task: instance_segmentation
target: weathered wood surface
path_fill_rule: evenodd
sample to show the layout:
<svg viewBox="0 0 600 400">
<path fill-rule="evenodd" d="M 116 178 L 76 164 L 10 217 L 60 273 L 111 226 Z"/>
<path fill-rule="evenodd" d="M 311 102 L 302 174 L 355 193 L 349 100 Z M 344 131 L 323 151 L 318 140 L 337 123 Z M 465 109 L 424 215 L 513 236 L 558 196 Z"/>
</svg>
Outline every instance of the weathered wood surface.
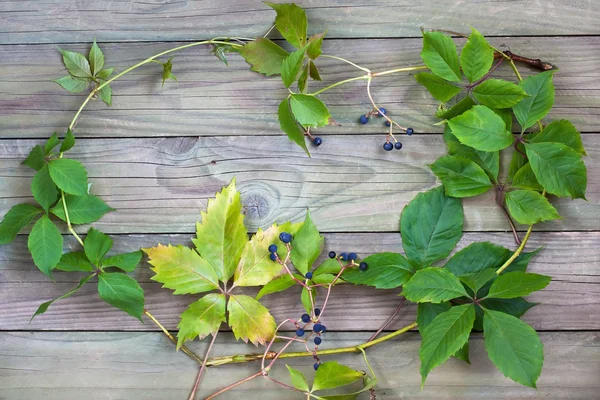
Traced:
<svg viewBox="0 0 600 400">
<path fill-rule="evenodd" d="M 143 325 L 136 320 L 100 301 L 94 285 L 90 284 L 71 298 L 54 303 L 48 312 L 28 323 L 40 303 L 59 296 L 76 286 L 80 278 L 77 274 L 55 272 L 56 285 L 52 283 L 35 268 L 26 249 L 25 239 L 21 236 L 15 243 L 0 248 L 0 305 L 0 330 L 158 330 L 149 320 Z M 549 233 L 535 232 L 530 240 L 529 250 L 544 245 L 544 250 L 531 261 L 529 271 L 552 276 L 553 280 L 547 288 L 530 296 L 530 301 L 541 303 L 526 313 L 524 319 L 539 330 L 583 330 L 600 329 L 600 246 L 600 232 Z M 330 331 L 372 330 L 382 324 L 397 306 L 399 290 L 378 290 L 371 288 L 344 285 L 335 287 L 324 318 Z M 150 280 L 152 274 L 145 262 L 138 269 L 135 276 L 145 290 L 147 308 L 170 329 L 176 328 L 180 312 L 198 296 L 173 296 L 170 290 L 160 288 L 160 284 Z M 326 235 L 325 255 L 329 250 L 344 251 L 356 251 L 360 256 L 383 251 L 402 252 L 400 235 L 396 233 L 368 233 L 355 234 L 340 233 Z M 115 238 L 116 251 L 123 252 L 166 243 L 191 245 L 191 235 L 120 235 Z M 283 294 L 272 294 L 262 299 L 278 321 L 303 314 L 299 290 L 291 289 Z M 459 243 L 458 250 L 474 241 L 489 241 L 514 248 L 512 235 L 503 233 L 467 233 Z M 389 329 L 398 329 L 414 322 L 416 307 L 408 304 Z M 74 240 L 68 238 L 67 245 L 74 248 Z M 247 289 L 248 294 L 255 294 L 257 290 Z"/>
<path fill-rule="evenodd" d="M 94 139 L 80 140 L 69 156 L 83 162 L 88 169 L 93 192 L 120 211 L 106 215 L 96 226 L 109 233 L 165 233 L 192 232 L 200 210 L 205 208 L 207 199 L 236 176 L 246 206 L 247 224 L 251 229 L 277 222 L 303 219 L 309 207 L 320 231 L 398 231 L 399 216 L 404 206 L 420 192 L 438 185 L 428 165 L 447 152 L 441 135 L 415 135 L 403 139 L 405 145 L 402 151 L 386 152 L 382 149 L 384 135 L 355 137 L 337 136 L 325 138 L 326 142 L 308 158 L 302 149 L 281 136 L 258 139 L 254 137 L 152 138 L 142 139 Z M 553 200 L 564 219 L 539 225 L 539 230 L 597 230 L 600 223 L 600 173 L 594 166 L 600 158 L 600 135 L 586 134 L 583 139 L 588 155 L 586 159 L 589 170 L 587 201 L 564 199 Z M 0 146 L 0 216 L 15 204 L 31 200 L 30 181 L 34 171 L 20 164 L 37 141 L 29 140 L 2 140 Z M 486 195 L 464 201 L 466 220 L 465 229 L 471 231 L 502 231 L 508 229 L 508 223 L 495 203 L 493 193 L 489 191 Z"/>
<path fill-rule="evenodd" d="M 196 364 L 182 353 L 176 353 L 172 344 L 160 333 L 103 333 L 55 332 L 47 333 L 8 332 L 0 334 L 0 377 L 1 397 L 6 400 L 27 399 L 63 400 L 68 399 L 142 399 L 147 400 L 186 399 L 197 372 Z M 431 373 L 423 390 L 420 385 L 418 350 L 420 339 L 417 333 L 408 333 L 390 341 L 368 349 L 369 359 L 378 377 L 377 399 L 473 399 L 597 399 L 600 388 L 598 381 L 600 374 L 600 333 L 595 332 L 541 333 L 546 355 L 543 370 L 536 390 L 520 386 L 504 377 L 487 358 L 482 337 L 476 334 L 470 341 L 471 366 L 454 358 Z M 302 399 L 302 395 L 293 393 L 260 377 L 217 398 L 222 399 L 258 398 L 263 399 Z M 257 371 L 260 364 L 254 363 L 241 368 L 237 365 L 209 368 L 204 377 L 198 398 L 203 397 Z M 270 373 L 275 379 L 290 383 L 284 363 L 304 372 L 310 380 L 313 375 L 311 358 L 281 360 Z M 214 348 L 215 356 L 255 352 L 257 348 L 233 341 L 230 335 L 221 333 Z M 330 348 L 354 345 L 368 338 L 369 333 L 327 333 L 322 348 Z M 366 369 L 362 356 L 357 354 L 336 355 L 336 360 L 357 369 Z M 206 345 L 197 341 L 189 345 L 201 355 Z M 324 356 L 323 360 L 334 359 Z"/>
<path fill-rule="evenodd" d="M 103 1 L 85 0 L 5 1 L 0 4 L 0 43 L 38 43 L 89 42 L 91 31 L 101 41 L 133 41 L 188 40 L 218 36 L 262 36 L 271 26 L 275 12 L 259 0 L 193 1 Z M 331 38 L 390 37 L 419 36 L 421 27 L 468 31 L 470 26 L 480 26 L 483 33 L 489 35 L 554 35 L 597 34 L 600 29 L 600 4 L 593 0 L 578 1 L 564 0 L 529 1 L 525 0 L 510 1 L 464 2 L 449 0 L 416 2 L 408 0 L 383 0 L 372 2 L 361 0 L 341 0 L 322 2 L 300 0 L 296 2 L 306 9 L 309 20 L 309 32 L 317 33 L 327 29 Z"/>
<path fill-rule="evenodd" d="M 175 57 L 173 71 L 179 82 L 168 81 L 162 88 L 160 66 L 150 65 L 139 69 L 113 83 L 113 107 L 107 107 L 98 100 L 92 102 L 85 110 L 77 130 L 78 137 L 91 136 L 120 137 L 143 136 L 281 135 L 276 116 L 277 106 L 287 93 L 279 77 L 267 78 L 252 71 L 239 55 L 229 55 L 230 63 L 226 66 L 213 56 L 207 46 L 184 50 Z M 69 93 L 51 81 L 65 74 L 59 52 L 53 45 L 29 45 L 25 46 L 0 46 L 0 123 L 3 137 L 46 137 L 54 131 L 64 131 L 86 95 Z M 556 103 L 548 119 L 568 118 L 583 132 L 598 132 L 600 124 L 600 42 L 597 37 L 550 37 L 522 38 L 513 37 L 490 39 L 495 46 L 505 43 L 516 53 L 542 58 L 559 66 L 562 70 L 555 76 Z M 438 103 L 407 72 L 374 79 L 373 93 L 377 102 L 388 109 L 391 115 L 406 126 L 412 126 L 418 132 L 442 132 L 442 127 L 432 125 L 438 121 L 434 116 Z M 376 71 L 421 64 L 421 39 L 382 39 L 378 40 L 332 40 L 324 42 L 324 53 L 345 57 Z M 371 109 L 364 80 L 337 87 L 322 95 L 333 116 L 342 126 L 321 128 L 322 134 L 376 134 L 380 137 L 386 130 L 379 119 L 365 126 L 357 124 L 358 116 Z M 175 47 L 182 43 L 150 43 L 102 44 L 108 65 L 120 71 L 156 53 Z M 323 83 L 309 83 L 314 88 L 323 87 L 342 79 L 360 75 L 361 71 L 335 60 L 319 59 Z M 514 80 L 513 72 L 506 64 L 498 70 L 498 76 Z M 65 48 L 87 53 L 88 45 L 64 45 Z M 524 75 L 532 71 L 521 66 Z"/>
</svg>

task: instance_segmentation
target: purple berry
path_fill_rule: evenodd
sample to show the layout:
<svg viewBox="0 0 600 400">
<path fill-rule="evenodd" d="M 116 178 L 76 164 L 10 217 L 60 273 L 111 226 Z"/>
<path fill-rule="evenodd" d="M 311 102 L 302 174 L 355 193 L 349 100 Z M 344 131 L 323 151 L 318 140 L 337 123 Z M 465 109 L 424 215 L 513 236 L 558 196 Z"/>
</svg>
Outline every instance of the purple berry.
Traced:
<svg viewBox="0 0 600 400">
<path fill-rule="evenodd" d="M 364 271 L 366 271 L 368 268 L 368 264 L 365 262 L 361 262 L 359 265 L 359 270 Z"/>
<path fill-rule="evenodd" d="M 313 367 L 314 367 L 314 370 L 318 370 L 318 369 L 320 365 L 320 363 L 316 362 L 318 363 L 315 363 Z"/>
<path fill-rule="evenodd" d="M 278 249 L 277 246 L 278 245 L 272 244 L 268 247 L 268 251 L 271 253 L 276 253 Z"/>
<path fill-rule="evenodd" d="M 301 317 L 302 322 L 307 323 L 309 322 L 311 318 L 310 317 L 308 314 L 303 314 Z"/>
<path fill-rule="evenodd" d="M 403 147 L 401 142 L 396 142 L 394 146 L 397 150 L 403 149 L 401 148 Z"/>
<path fill-rule="evenodd" d="M 393 148 L 393 144 L 390 142 L 386 142 L 383 146 L 384 150 L 387 151 L 391 151 Z"/>
<path fill-rule="evenodd" d="M 408 127 L 406 131 L 407 135 L 409 135 L 409 136 L 413 134 L 414 132 L 413 128 Z"/>
<path fill-rule="evenodd" d="M 385 108 L 381 107 L 380 109 L 379 107 L 379 111 L 378 116 L 380 116 L 380 117 L 387 114 L 387 110 Z"/>
<path fill-rule="evenodd" d="M 369 118 L 365 115 L 361 115 L 359 119 L 359 122 L 362 124 L 367 124 L 369 120 Z"/>
<path fill-rule="evenodd" d="M 304 336 L 305 332 L 304 329 L 300 328 L 296 330 L 296 336 L 300 337 Z"/>
<path fill-rule="evenodd" d="M 318 337 L 318 336 L 314 338 L 314 341 L 315 345 L 319 345 L 323 342 L 322 341 L 321 337 Z"/>
</svg>

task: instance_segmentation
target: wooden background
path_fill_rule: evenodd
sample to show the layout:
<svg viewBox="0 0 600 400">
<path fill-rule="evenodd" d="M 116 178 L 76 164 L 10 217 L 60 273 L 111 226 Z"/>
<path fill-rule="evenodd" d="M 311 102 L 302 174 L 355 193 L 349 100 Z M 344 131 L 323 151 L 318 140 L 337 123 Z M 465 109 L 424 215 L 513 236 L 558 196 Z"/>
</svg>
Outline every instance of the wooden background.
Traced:
<svg viewBox="0 0 600 400">
<path fill-rule="evenodd" d="M 326 236 L 326 249 L 364 253 L 401 250 L 397 221 L 403 207 L 418 193 L 438 185 L 427 165 L 446 152 L 438 127 L 433 126 L 436 103 L 408 74 L 375 79 L 374 96 L 395 118 L 419 133 L 403 139 L 403 151 L 383 152 L 384 130 L 380 121 L 364 126 L 356 124 L 357 117 L 370 109 L 363 82 L 346 85 L 322 95 L 340 126 L 321 129 L 324 144 L 309 159 L 279 131 L 275 110 L 285 91 L 279 81 L 253 73 L 239 56 L 231 56 L 228 68 L 211 55 L 208 48 L 193 48 L 176 55 L 173 70 L 179 81 L 161 85 L 159 68 L 151 65 L 139 69 L 113 84 L 113 107 L 95 101 L 86 109 L 76 131 L 78 142 L 71 155 L 87 166 L 94 192 L 119 211 L 106 216 L 95 226 L 114 236 L 117 250 L 132 250 L 161 243 L 190 243 L 198 213 L 217 190 L 235 175 L 245 203 L 249 229 L 287 220 L 302 220 L 307 207 Z M 328 54 L 343 56 L 375 70 L 419 64 L 420 26 L 467 32 L 473 24 L 497 46 L 506 44 L 512 51 L 555 63 L 562 70 L 555 76 L 556 104 L 548 119 L 569 118 L 581 131 L 588 154 L 588 201 L 555 201 L 564 220 L 538 226 L 527 248 L 546 247 L 531 264 L 531 271 L 551 275 L 553 283 L 530 299 L 541 303 L 523 317 L 538 330 L 545 345 L 545 363 L 537 391 L 519 386 L 501 375 L 487 358 L 480 334 L 471 339 L 472 366 L 453 360 L 432 372 L 424 389 L 419 390 L 418 333 L 410 333 L 369 350 L 374 367 L 380 376 L 378 399 L 459 399 L 600 398 L 600 185 L 600 3 L 592 0 L 434 1 L 298 1 L 307 10 L 310 34 L 329 29 L 323 50 Z M 85 95 L 69 94 L 50 81 L 66 74 L 56 47 L 86 52 L 95 36 L 104 50 L 107 65 L 119 71 L 151 55 L 185 42 L 226 35 L 260 36 L 270 27 L 275 13 L 259 1 L 241 0 L 207 1 L 3 0 L 0 6 L 0 216 L 16 203 L 32 200 L 29 187 L 32 171 L 20 165 L 30 148 L 56 131 L 63 132 Z M 54 284 L 37 271 L 26 250 L 26 236 L 0 249 L 0 399 L 186 399 L 197 372 L 196 364 L 174 348 L 149 320 L 143 325 L 100 301 L 91 284 L 71 298 L 56 303 L 46 314 L 28 323 L 38 305 L 69 290 L 80 279 L 75 275 L 57 273 Z M 389 316 L 398 303 L 397 292 L 345 286 L 337 288 L 325 320 L 329 329 L 323 349 L 363 342 Z M 511 236 L 490 195 L 465 201 L 466 231 L 459 248 L 479 239 L 514 247 Z M 176 297 L 151 281 L 146 263 L 135 273 L 146 292 L 147 308 L 172 330 L 190 297 Z M 254 365 L 209 368 L 200 392 L 207 394 L 259 369 Z M 293 398 L 294 394 L 258 379 L 221 398 L 276 399 Z M 278 320 L 302 313 L 298 297 L 271 295 L 264 300 Z M 350 66 L 329 60 L 319 61 L 325 85 L 357 74 Z M 224 332 L 217 341 L 217 354 L 257 352 Z M 415 320 L 415 307 L 406 306 L 389 329 L 399 328 Z M 312 359 L 295 359 L 289 363 L 311 375 Z M 339 361 L 364 369 L 360 355 L 345 355 Z M 196 341 L 190 346 L 202 354 L 205 343 Z M 284 369 L 274 375 L 287 381 Z M 508 68 L 498 74 L 511 77 Z"/>
</svg>

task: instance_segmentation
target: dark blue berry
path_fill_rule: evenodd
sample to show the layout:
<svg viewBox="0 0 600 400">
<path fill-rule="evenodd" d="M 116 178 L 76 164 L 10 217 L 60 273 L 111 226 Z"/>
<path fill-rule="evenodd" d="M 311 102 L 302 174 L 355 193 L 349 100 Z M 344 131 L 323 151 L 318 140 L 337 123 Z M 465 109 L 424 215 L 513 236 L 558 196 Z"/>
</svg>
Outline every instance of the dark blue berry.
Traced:
<svg viewBox="0 0 600 400">
<path fill-rule="evenodd" d="M 320 363 L 315 363 L 313 367 L 314 367 L 314 370 L 318 370 Z"/>
<path fill-rule="evenodd" d="M 387 121 L 385 121 L 385 126 L 388 127 L 392 126 L 391 125 L 390 121 L 385 120 Z"/>
<path fill-rule="evenodd" d="M 322 332 L 323 328 L 323 325 L 319 323 L 315 323 L 313 327 L 313 331 L 317 333 Z"/>
<path fill-rule="evenodd" d="M 348 256 L 348 260 L 353 261 L 357 259 L 357 254 L 355 253 L 349 253 Z"/>
<path fill-rule="evenodd" d="M 276 261 L 277 259 L 277 253 L 272 253 L 270 254 L 270 258 L 272 261 Z"/>
<path fill-rule="evenodd" d="M 381 107 L 380 109 L 379 107 L 379 111 L 378 116 L 381 116 L 386 115 L 387 112 L 385 108 Z"/>
<path fill-rule="evenodd" d="M 268 247 L 268 251 L 271 253 L 276 253 L 278 249 L 277 245 L 273 244 L 272 244 Z"/>
<path fill-rule="evenodd" d="M 279 236 L 279 239 L 284 243 L 290 243 L 292 240 L 292 235 L 286 232 L 282 232 Z"/>
<path fill-rule="evenodd" d="M 330 253 L 329 251 L 329 258 L 334 259 L 336 257 L 336 253 L 335 251 L 331 251 Z"/>
<path fill-rule="evenodd" d="M 347 253 L 343 252 L 344 253 L 340 253 L 340 257 L 342 261 L 347 261 L 348 257 Z"/>
<path fill-rule="evenodd" d="M 300 328 L 296 330 L 296 336 L 300 337 L 304 336 L 305 332 L 304 329 Z"/>
<path fill-rule="evenodd" d="M 326 330 L 326 326 L 322 325 L 322 328 L 321 333 L 324 333 Z"/>
<path fill-rule="evenodd" d="M 321 338 L 317 336 L 317 337 L 314 338 L 314 341 L 315 345 L 320 345 L 322 343 L 322 339 Z"/>
<path fill-rule="evenodd" d="M 403 149 L 401 148 L 403 147 L 401 142 L 396 142 L 394 146 L 397 150 Z"/>
<path fill-rule="evenodd" d="M 313 275 L 313 273 L 311 272 L 307 272 L 305 275 L 306 279 L 312 279 Z"/>
<path fill-rule="evenodd" d="M 409 135 L 409 136 L 413 134 L 414 132 L 413 128 L 408 127 L 406 131 L 407 135 Z"/>
<path fill-rule="evenodd" d="M 321 312 L 320 308 L 316 308 L 315 307 L 314 312 L 317 317 L 321 314 Z"/>
<path fill-rule="evenodd" d="M 322 139 L 319 137 L 315 137 L 312 142 L 316 146 L 320 146 L 322 143 Z"/>
<path fill-rule="evenodd" d="M 308 314 L 304 314 L 301 317 L 301 319 L 304 323 L 308 323 L 310 320 L 310 316 Z"/>
<path fill-rule="evenodd" d="M 361 115 L 359 119 L 359 122 L 362 124 L 367 124 L 369 120 L 369 118 L 365 115 Z"/>
<path fill-rule="evenodd" d="M 383 146 L 384 150 L 387 151 L 391 151 L 393 148 L 393 144 L 390 142 L 386 142 Z"/>
<path fill-rule="evenodd" d="M 359 269 L 362 271 L 366 271 L 368 267 L 368 264 L 365 262 L 361 262 L 359 265 Z"/>
</svg>

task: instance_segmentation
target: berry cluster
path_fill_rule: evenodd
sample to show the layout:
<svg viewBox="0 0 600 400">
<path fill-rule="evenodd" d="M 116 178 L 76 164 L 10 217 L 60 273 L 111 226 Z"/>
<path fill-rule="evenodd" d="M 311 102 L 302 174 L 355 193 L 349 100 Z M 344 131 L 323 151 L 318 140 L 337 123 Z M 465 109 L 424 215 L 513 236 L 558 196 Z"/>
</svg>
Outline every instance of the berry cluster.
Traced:
<svg viewBox="0 0 600 400">
<path fill-rule="evenodd" d="M 395 149 L 399 150 L 403 147 L 402 143 L 396 140 L 392 133 L 391 126 L 392 122 L 387 116 L 387 110 L 384 108 L 377 109 L 369 112 L 359 117 L 359 122 L 362 124 L 367 124 L 369 121 L 369 117 L 373 115 L 380 117 L 386 116 L 385 126 L 390 128 L 388 139 L 384 144 L 383 147 L 385 151 L 390 151 L 395 148 Z M 405 129 L 401 128 L 403 130 L 410 136 L 414 133 L 414 129 L 409 127 Z M 395 143 L 392 143 L 389 139 L 391 137 Z M 398 127 L 400 126 L 396 124 Z"/>
<path fill-rule="evenodd" d="M 315 318 L 313 319 L 310 315 L 306 313 L 301 316 L 301 321 L 305 324 L 309 324 L 312 320 L 314 323 L 312 330 L 316 335 L 313 340 L 315 347 L 313 358 L 318 361 L 314 365 L 314 370 L 318 369 L 320 362 L 318 357 L 316 354 L 318 347 L 323 341 L 321 336 L 326 330 L 326 326 L 320 323 L 319 318 L 321 311 L 319 308 L 315 308 L 314 311 Z M 296 337 L 303 337 L 306 333 L 305 329 L 307 325 L 302 327 L 296 322 Z"/>
<path fill-rule="evenodd" d="M 277 245 L 276 244 L 272 244 L 268 247 L 268 251 L 272 254 L 270 254 L 270 259 L 273 261 L 277 261 L 279 257 L 277 253 L 278 249 Z M 280 232 L 279 238 L 283 243 L 287 244 L 291 243 L 292 239 L 293 238 L 291 234 L 286 232 L 282 232 L 281 234 Z"/>
<path fill-rule="evenodd" d="M 339 256 L 339 259 L 343 261 L 347 261 L 355 265 L 356 265 L 354 262 L 357 258 L 357 254 L 353 252 L 349 253 L 342 252 Z M 369 265 L 365 262 L 359 262 L 358 266 L 361 271 L 366 271 Z M 337 255 L 335 251 L 330 251 L 328 255 L 330 259 L 334 259 L 338 256 Z"/>
</svg>

